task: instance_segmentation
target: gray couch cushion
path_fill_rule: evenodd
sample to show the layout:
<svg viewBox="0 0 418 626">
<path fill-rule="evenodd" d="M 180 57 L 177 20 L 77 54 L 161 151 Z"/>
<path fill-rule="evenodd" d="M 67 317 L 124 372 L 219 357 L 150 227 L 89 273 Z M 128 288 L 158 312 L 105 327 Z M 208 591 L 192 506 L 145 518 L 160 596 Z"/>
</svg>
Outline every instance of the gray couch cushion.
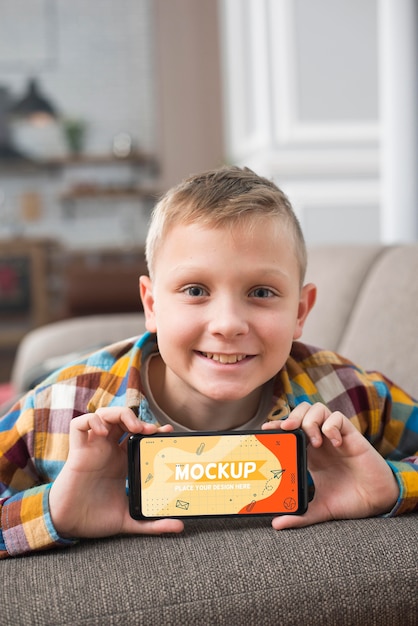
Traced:
<svg viewBox="0 0 418 626">
<path fill-rule="evenodd" d="M 183 535 L 159 537 L 125 537 L 85 542 L 71 549 L 7 560 L 2 563 L 2 580 L 7 581 L 8 593 L 3 593 L 0 622 L 14 626 L 75 624 L 88 626 L 114 624 L 181 626 L 212 625 L 307 626 L 311 625 L 344 626 L 417 626 L 417 607 L 416 579 L 418 515 L 390 519 L 385 518 L 327 523 L 309 528 L 277 532 L 270 528 L 269 519 L 189 521 Z"/>
<path fill-rule="evenodd" d="M 417 245 L 388 248 L 377 260 L 361 289 L 349 323 L 339 346 L 339 351 L 346 356 L 367 369 L 378 369 L 418 399 L 418 373 L 415 365 L 418 352 L 418 262 Z"/>
<path fill-rule="evenodd" d="M 307 320 L 303 334 L 302 341 L 324 348 L 332 350 L 337 350 L 359 293 L 368 272 L 384 249 L 380 245 L 357 246 L 348 245 L 338 246 L 316 246 L 309 249 L 307 277 L 305 282 L 314 282 L 318 287 L 317 301 Z"/>
</svg>

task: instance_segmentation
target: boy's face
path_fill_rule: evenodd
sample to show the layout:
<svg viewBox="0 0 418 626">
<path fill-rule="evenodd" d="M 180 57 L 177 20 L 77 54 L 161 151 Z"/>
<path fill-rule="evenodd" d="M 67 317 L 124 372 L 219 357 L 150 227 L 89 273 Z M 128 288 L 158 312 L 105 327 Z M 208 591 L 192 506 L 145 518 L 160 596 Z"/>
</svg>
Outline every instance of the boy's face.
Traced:
<svg viewBox="0 0 418 626">
<path fill-rule="evenodd" d="M 157 333 L 163 369 L 164 386 L 158 390 L 166 396 L 165 408 L 175 417 L 180 407 L 189 406 L 198 411 L 200 406 L 231 404 L 237 403 L 254 407 L 254 401 L 258 402 L 261 386 L 281 369 L 289 354 L 293 340 L 300 337 L 305 319 L 315 299 L 315 288 L 309 285 L 300 290 L 300 276 L 292 239 L 274 218 L 258 218 L 250 225 L 215 228 L 204 227 L 194 224 L 174 226 L 168 233 L 155 258 L 154 278 L 141 277 L 141 292 L 148 330 Z"/>
</svg>

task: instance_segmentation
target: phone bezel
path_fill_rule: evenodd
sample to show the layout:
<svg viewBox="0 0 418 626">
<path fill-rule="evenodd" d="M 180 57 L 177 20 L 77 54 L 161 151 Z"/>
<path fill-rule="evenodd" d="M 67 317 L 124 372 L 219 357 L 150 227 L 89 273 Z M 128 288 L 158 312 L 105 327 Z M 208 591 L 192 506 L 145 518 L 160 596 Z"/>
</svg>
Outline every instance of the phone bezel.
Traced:
<svg viewBox="0 0 418 626">
<path fill-rule="evenodd" d="M 229 513 L 198 515 L 180 515 L 163 516 L 164 518 L 183 519 L 234 517 L 245 517 L 252 516 L 273 517 L 281 515 L 300 515 L 306 512 L 308 505 L 308 488 L 307 469 L 306 436 L 301 429 L 286 431 L 280 429 L 266 430 L 213 431 L 157 433 L 152 435 L 136 434 L 131 435 L 128 440 L 128 487 L 129 509 L 131 517 L 138 520 L 152 520 L 159 519 L 163 517 L 152 517 L 143 515 L 141 508 L 141 482 L 139 456 L 139 446 L 141 440 L 156 437 L 160 438 L 218 436 L 222 435 L 235 436 L 263 434 L 282 435 L 292 435 L 296 437 L 297 448 L 298 496 L 299 507 L 296 511 L 288 512 L 281 511 L 277 512 L 253 513 Z"/>
</svg>

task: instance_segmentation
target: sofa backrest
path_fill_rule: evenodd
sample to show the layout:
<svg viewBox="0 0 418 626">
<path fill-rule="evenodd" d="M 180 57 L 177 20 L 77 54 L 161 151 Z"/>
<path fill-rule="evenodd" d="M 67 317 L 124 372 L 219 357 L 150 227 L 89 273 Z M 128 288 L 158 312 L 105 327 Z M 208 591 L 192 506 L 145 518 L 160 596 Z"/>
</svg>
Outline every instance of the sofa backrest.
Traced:
<svg viewBox="0 0 418 626">
<path fill-rule="evenodd" d="M 315 305 L 308 318 L 304 330 L 302 341 L 332 350 L 338 350 L 341 341 L 353 310 L 359 292 L 373 264 L 383 250 L 381 246 L 363 246 L 355 247 L 348 245 L 344 246 L 323 246 L 313 247 L 308 250 L 308 265 L 306 281 L 315 283 L 317 287 L 317 299 Z"/>
<path fill-rule="evenodd" d="M 360 246 L 323 246 L 310 249 L 307 281 L 315 282 L 319 288 L 317 302 L 307 321 L 302 340 L 317 346 L 337 351 L 366 369 L 375 369 L 384 373 L 414 396 L 418 398 L 418 245 L 386 247 L 378 245 Z M 43 375 L 42 367 L 60 366 L 77 354 L 128 337 L 141 334 L 144 330 L 143 313 L 86 316 L 67 320 L 36 329 L 26 336 L 19 347 L 11 379 L 18 393 L 23 392 L 36 374 Z"/>
<path fill-rule="evenodd" d="M 304 342 L 335 350 L 366 369 L 381 371 L 411 394 L 418 398 L 418 244 L 397 246 L 353 246 L 316 248 L 310 249 L 308 279 L 318 285 L 318 299 L 309 319 L 303 337 Z"/>
</svg>

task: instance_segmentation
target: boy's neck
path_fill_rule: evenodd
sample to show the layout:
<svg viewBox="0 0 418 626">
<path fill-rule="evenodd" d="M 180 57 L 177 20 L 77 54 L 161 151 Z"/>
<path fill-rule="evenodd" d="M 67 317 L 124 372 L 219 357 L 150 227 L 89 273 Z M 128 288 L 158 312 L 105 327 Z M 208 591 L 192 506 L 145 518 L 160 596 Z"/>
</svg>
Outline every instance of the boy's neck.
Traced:
<svg viewBox="0 0 418 626">
<path fill-rule="evenodd" d="M 148 381 L 154 400 L 163 412 L 167 414 L 174 421 L 191 430 L 206 431 L 233 430 L 246 423 L 256 414 L 260 401 L 261 389 L 257 389 L 254 393 L 238 401 L 222 402 L 217 402 L 191 390 L 189 397 L 179 397 L 166 375 L 166 367 L 160 356 L 156 355 L 150 361 L 148 371 Z"/>
</svg>

